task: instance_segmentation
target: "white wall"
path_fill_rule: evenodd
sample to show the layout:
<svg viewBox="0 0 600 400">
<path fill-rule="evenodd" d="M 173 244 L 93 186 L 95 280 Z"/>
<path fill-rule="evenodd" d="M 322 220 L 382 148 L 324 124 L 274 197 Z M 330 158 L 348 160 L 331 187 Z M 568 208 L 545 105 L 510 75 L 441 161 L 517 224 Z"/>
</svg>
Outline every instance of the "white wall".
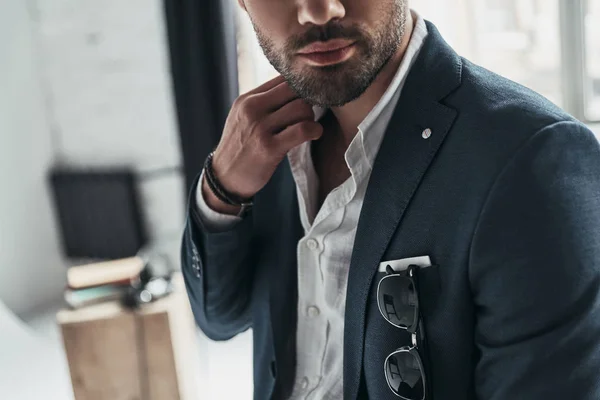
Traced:
<svg viewBox="0 0 600 400">
<path fill-rule="evenodd" d="M 59 237 L 46 181 L 47 170 L 56 162 L 82 167 L 128 165 L 141 172 L 180 165 L 180 154 L 172 98 L 161 0 L 0 0 L 0 300 L 17 313 L 23 314 L 60 295 L 64 286 L 65 270 L 70 261 L 61 259 Z M 141 183 L 141 192 L 151 240 L 172 239 L 164 245 L 176 261 L 179 237 L 184 219 L 183 179 L 177 173 Z"/>
<path fill-rule="evenodd" d="M 52 122 L 55 127 L 59 145 L 57 159 L 71 165 L 94 166 L 130 165 L 141 172 L 180 164 L 180 154 L 171 89 L 162 0 L 29 0 L 36 5 L 41 56 L 42 78 L 46 85 Z M 141 187 L 152 239 L 178 235 L 183 224 L 185 199 L 182 176 L 170 175 L 157 180 L 147 181 Z"/>
<path fill-rule="evenodd" d="M 54 122 L 57 126 L 63 161 L 86 164 L 132 163 L 139 168 L 150 168 L 179 164 L 178 140 L 175 129 L 163 23 L 161 0 L 32 0 L 37 3 L 43 77 L 48 86 Z"/>
<path fill-rule="evenodd" d="M 31 33 L 32 24 L 24 0 L 0 0 L 0 301 L 19 314 L 27 312 L 36 306 L 56 296 L 64 286 L 65 271 L 61 257 L 46 179 L 46 171 L 52 161 L 53 153 L 38 77 L 35 41 Z"/>
</svg>

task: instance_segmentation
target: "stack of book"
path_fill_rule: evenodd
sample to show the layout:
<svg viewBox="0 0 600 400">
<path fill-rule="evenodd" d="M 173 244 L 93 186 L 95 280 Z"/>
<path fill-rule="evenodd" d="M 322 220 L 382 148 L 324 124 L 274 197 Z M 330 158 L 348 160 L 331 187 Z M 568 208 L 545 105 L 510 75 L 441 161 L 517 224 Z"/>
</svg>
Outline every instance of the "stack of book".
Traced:
<svg viewBox="0 0 600 400">
<path fill-rule="evenodd" d="M 121 299 L 131 285 L 133 283 L 140 278 L 140 274 L 144 268 L 144 261 L 138 256 L 129 258 L 71 267 L 67 273 L 67 286 L 64 296 L 65 300 L 70 307 L 75 309 L 98 303 Z"/>
</svg>

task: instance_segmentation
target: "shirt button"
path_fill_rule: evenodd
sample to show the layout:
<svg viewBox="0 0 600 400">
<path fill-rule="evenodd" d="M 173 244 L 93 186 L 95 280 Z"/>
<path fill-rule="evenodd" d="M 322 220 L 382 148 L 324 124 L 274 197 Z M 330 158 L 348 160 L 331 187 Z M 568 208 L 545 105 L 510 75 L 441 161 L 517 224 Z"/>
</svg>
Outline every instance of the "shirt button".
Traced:
<svg viewBox="0 0 600 400">
<path fill-rule="evenodd" d="M 301 382 L 300 384 L 300 388 L 303 390 L 306 390 L 308 388 L 309 382 L 308 378 L 306 377 L 304 377 Z"/>
<path fill-rule="evenodd" d="M 311 238 L 312 239 L 307 240 L 306 244 L 309 249 L 311 250 L 315 250 L 317 249 L 319 245 L 317 241 L 316 240 Z"/>
<path fill-rule="evenodd" d="M 319 316 L 320 312 L 319 308 L 316 306 L 311 306 L 307 308 L 307 313 L 309 317 L 313 318 Z"/>
</svg>

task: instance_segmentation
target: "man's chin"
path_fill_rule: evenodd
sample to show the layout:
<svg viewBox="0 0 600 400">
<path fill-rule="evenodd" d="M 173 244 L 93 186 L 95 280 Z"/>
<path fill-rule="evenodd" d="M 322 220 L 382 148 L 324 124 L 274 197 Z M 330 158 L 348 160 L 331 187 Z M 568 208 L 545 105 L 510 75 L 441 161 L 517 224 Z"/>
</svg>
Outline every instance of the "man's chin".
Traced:
<svg viewBox="0 0 600 400">
<path fill-rule="evenodd" d="M 300 68 L 296 68 L 292 74 L 284 74 L 288 82 L 297 94 L 311 105 L 323 107 L 340 107 L 360 97 L 368 87 L 360 84 L 364 79 L 362 71 L 350 62 L 324 66 L 303 66 Z"/>
<path fill-rule="evenodd" d="M 356 92 L 352 93 L 346 91 L 331 89 L 332 88 L 318 92 L 302 90 L 304 91 L 298 91 L 299 95 L 308 103 L 311 105 L 327 108 L 334 107 L 340 107 L 360 97 L 361 93 Z"/>
</svg>

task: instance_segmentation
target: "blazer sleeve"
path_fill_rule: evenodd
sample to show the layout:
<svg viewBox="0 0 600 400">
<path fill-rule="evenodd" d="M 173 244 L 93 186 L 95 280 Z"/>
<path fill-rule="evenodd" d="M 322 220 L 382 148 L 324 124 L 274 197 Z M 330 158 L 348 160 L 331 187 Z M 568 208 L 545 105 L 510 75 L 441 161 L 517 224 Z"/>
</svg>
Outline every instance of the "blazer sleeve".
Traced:
<svg viewBox="0 0 600 400">
<path fill-rule="evenodd" d="M 214 340 L 227 340 L 251 327 L 250 305 L 254 266 L 252 217 L 251 212 L 229 229 L 224 231 L 214 231 L 205 226 L 198 213 L 196 195 L 197 179 L 190 194 L 187 219 L 181 247 L 182 272 L 191 306 L 197 324 L 208 337 Z"/>
<path fill-rule="evenodd" d="M 531 137 L 512 158 L 497 178 L 482 209 L 472 242 L 469 265 L 469 274 L 475 305 L 476 330 L 475 337 L 479 357 L 475 373 L 475 385 L 479 400 L 546 400 L 561 399 L 600 400 L 600 145 L 592 132 L 577 122 L 563 121 L 545 128 Z"/>
</svg>

